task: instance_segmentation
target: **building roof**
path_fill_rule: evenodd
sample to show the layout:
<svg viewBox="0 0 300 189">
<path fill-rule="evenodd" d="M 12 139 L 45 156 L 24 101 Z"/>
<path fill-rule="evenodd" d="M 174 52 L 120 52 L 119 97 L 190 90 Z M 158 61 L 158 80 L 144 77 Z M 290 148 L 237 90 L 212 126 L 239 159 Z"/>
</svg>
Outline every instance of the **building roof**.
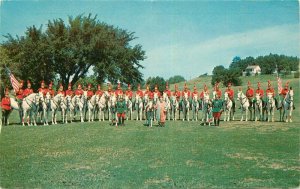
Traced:
<svg viewBox="0 0 300 189">
<path fill-rule="evenodd" d="M 252 66 L 247 66 L 246 70 L 247 69 L 251 69 L 258 68 L 260 69 L 261 68 L 257 65 L 250 65 Z"/>
</svg>

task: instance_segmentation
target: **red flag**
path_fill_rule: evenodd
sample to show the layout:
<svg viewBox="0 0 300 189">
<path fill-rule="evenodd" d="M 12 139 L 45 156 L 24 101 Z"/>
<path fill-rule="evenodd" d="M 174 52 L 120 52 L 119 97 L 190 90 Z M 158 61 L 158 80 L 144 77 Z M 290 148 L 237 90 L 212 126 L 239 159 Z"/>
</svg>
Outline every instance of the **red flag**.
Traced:
<svg viewBox="0 0 300 189">
<path fill-rule="evenodd" d="M 280 77 L 277 77 L 278 90 L 278 94 L 280 94 L 282 90 L 282 81 Z"/>
<path fill-rule="evenodd" d="M 9 69 L 10 68 L 5 67 L 7 68 L 5 68 L 8 75 L 10 79 L 11 84 L 15 92 L 19 91 L 19 88 L 20 84 L 16 78 L 14 76 Z"/>
</svg>

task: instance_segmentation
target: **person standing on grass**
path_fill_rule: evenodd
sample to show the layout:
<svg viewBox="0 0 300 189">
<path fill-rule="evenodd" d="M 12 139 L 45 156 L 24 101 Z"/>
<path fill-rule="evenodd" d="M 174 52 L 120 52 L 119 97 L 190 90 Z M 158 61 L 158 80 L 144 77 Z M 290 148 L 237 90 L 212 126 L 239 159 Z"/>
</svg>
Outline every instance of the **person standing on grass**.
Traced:
<svg viewBox="0 0 300 189">
<path fill-rule="evenodd" d="M 23 99 L 24 95 L 23 97 L 24 93 L 23 95 L 24 91 L 23 89 L 24 81 L 22 80 L 21 79 L 18 91 L 16 93 L 16 100 L 18 104 L 19 108 L 19 111 L 20 125 L 22 122 L 23 115 L 22 104 Z"/>
<path fill-rule="evenodd" d="M 157 108 L 157 115 L 158 125 L 163 127 L 165 126 L 166 116 L 166 109 L 167 107 L 165 101 L 163 100 L 163 96 L 160 96 L 159 100 L 156 105 L 155 107 Z"/>
<path fill-rule="evenodd" d="M 124 99 L 123 95 L 120 95 L 119 97 L 116 105 L 117 113 L 118 122 L 116 122 L 116 128 L 118 124 L 122 126 L 125 126 L 124 122 L 125 118 L 125 114 L 127 107 L 125 102 Z"/>
<path fill-rule="evenodd" d="M 149 100 L 146 105 L 145 107 L 146 115 L 146 125 L 152 127 L 153 122 L 152 124 L 154 112 L 153 96 L 153 94 L 150 94 L 149 99 Z"/>
<path fill-rule="evenodd" d="M 214 124 L 215 126 L 219 126 L 220 121 L 220 117 L 223 110 L 223 100 L 221 100 L 219 95 L 216 95 L 216 97 L 212 102 L 212 109 L 214 120 Z"/>
<path fill-rule="evenodd" d="M 2 99 L 1 101 L 2 115 L 2 125 L 3 123 L 6 127 L 8 123 L 8 119 L 10 112 L 11 114 L 11 108 L 12 110 L 10 103 L 9 90 L 7 87 L 5 90 L 5 95 Z"/>
</svg>

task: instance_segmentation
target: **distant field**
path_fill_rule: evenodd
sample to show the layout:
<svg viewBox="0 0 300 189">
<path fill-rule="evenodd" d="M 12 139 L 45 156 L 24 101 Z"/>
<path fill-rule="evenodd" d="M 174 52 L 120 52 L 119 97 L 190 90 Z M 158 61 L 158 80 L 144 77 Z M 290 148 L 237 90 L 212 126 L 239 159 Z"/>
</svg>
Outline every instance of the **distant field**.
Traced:
<svg viewBox="0 0 300 189">
<path fill-rule="evenodd" d="M 0 188 L 64 188 L 68 187 L 79 188 L 295 188 L 299 186 L 300 171 L 299 152 L 299 125 L 300 121 L 299 110 L 299 79 L 290 79 L 295 89 L 295 97 L 296 109 L 293 115 L 293 123 L 283 123 L 277 121 L 273 123 L 263 122 L 247 122 L 233 121 L 225 123 L 221 121 L 221 127 L 215 127 L 201 126 L 199 122 L 168 121 L 165 128 L 155 126 L 151 128 L 143 126 L 143 121 L 127 121 L 125 127 L 114 128 L 107 122 L 60 124 L 51 126 L 23 127 L 15 124 L 18 120 L 15 112 L 11 119 L 12 125 L 3 128 L 0 137 Z M 235 117 L 240 118 L 239 109 Z M 275 116 L 278 121 L 278 111 Z"/>
</svg>

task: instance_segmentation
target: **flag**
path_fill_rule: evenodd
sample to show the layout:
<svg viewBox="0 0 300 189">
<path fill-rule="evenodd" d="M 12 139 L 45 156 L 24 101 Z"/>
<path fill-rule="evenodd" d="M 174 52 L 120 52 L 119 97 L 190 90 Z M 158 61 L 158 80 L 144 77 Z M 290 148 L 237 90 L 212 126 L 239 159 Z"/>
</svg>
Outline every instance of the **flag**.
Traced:
<svg viewBox="0 0 300 189">
<path fill-rule="evenodd" d="M 277 77 L 278 93 L 279 94 L 280 94 L 282 90 L 282 81 L 280 77 Z"/>
<path fill-rule="evenodd" d="M 14 76 L 9 69 L 10 68 L 5 67 L 6 72 L 10 79 L 11 84 L 15 92 L 17 92 L 19 89 L 20 83 L 19 82 Z"/>
</svg>

